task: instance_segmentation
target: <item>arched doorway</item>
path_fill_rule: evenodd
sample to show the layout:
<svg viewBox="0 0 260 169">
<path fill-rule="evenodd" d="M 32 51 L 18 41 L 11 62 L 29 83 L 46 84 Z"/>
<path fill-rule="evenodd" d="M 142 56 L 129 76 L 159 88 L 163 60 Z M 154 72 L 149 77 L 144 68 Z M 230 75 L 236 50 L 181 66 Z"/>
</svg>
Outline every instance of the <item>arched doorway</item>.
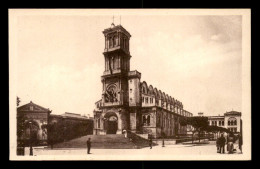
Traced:
<svg viewBox="0 0 260 169">
<path fill-rule="evenodd" d="M 107 130 L 106 134 L 116 134 L 118 127 L 118 119 L 116 115 L 117 114 L 112 113 L 114 114 L 110 114 L 107 118 L 106 123 L 105 127 L 106 125 L 106 130 Z"/>
<path fill-rule="evenodd" d="M 36 121 L 32 120 L 28 121 L 25 124 L 26 129 L 25 132 L 25 137 L 28 142 L 29 145 L 30 141 L 33 145 L 37 145 L 39 141 L 38 135 L 39 129 L 40 131 L 39 125 Z"/>
</svg>

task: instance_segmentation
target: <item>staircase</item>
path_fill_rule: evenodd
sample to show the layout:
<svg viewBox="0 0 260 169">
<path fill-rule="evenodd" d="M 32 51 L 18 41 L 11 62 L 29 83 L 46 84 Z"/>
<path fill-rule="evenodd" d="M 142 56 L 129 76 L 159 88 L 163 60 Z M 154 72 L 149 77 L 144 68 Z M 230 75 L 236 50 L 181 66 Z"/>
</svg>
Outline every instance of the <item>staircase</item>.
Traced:
<svg viewBox="0 0 260 169">
<path fill-rule="evenodd" d="M 87 148 L 87 144 L 86 143 L 89 137 L 90 139 L 91 137 L 91 148 L 96 149 L 136 149 L 137 147 L 136 145 L 127 138 L 125 138 L 123 134 L 108 134 L 106 135 L 89 135 L 74 139 L 60 143 L 54 145 L 53 147 L 56 148 Z"/>
</svg>

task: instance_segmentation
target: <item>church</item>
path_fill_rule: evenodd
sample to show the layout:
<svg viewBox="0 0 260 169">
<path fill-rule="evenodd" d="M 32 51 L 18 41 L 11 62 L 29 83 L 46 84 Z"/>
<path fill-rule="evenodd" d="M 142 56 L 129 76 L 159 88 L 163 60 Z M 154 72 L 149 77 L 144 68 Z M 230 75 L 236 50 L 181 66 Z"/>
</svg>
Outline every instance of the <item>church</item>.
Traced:
<svg viewBox="0 0 260 169">
<path fill-rule="evenodd" d="M 104 30 L 103 32 L 105 39 L 105 48 L 103 53 L 105 62 L 103 75 L 101 76 L 102 88 L 102 98 L 95 103 L 94 118 L 94 125 L 93 134 L 97 135 L 116 134 L 121 134 L 125 131 L 129 131 L 138 134 L 148 134 L 154 138 L 159 138 L 163 136 L 172 137 L 187 133 L 186 126 L 181 126 L 179 122 L 180 117 L 185 116 L 189 117 L 194 115 L 185 109 L 182 102 L 170 96 L 159 89 L 147 84 L 145 81 L 141 81 L 141 73 L 136 70 L 130 70 L 130 62 L 131 56 L 129 48 L 131 35 L 123 26 L 119 25 L 116 26 L 112 23 L 111 27 Z"/>
</svg>

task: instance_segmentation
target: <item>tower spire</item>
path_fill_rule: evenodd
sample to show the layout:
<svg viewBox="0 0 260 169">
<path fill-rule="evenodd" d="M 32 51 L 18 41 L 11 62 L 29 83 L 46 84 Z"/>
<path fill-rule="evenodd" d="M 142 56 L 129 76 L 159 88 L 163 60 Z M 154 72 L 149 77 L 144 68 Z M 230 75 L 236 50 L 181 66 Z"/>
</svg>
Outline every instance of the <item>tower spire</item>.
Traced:
<svg viewBox="0 0 260 169">
<path fill-rule="evenodd" d="M 114 14 L 113 17 L 111 18 L 113 18 L 112 22 L 111 27 L 114 27 L 115 26 L 114 21 Z"/>
</svg>

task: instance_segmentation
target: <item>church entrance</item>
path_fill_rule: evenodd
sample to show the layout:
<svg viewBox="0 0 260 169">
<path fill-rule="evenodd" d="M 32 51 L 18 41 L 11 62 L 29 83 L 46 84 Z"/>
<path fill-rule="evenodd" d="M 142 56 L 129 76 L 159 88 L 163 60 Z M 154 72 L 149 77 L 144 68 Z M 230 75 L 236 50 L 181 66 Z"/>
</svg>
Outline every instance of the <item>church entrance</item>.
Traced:
<svg viewBox="0 0 260 169">
<path fill-rule="evenodd" d="M 107 121 L 107 132 L 105 133 L 110 134 L 116 134 L 118 127 L 118 120 L 116 116 L 113 115 L 109 117 Z"/>
<path fill-rule="evenodd" d="M 117 124 L 118 126 L 117 121 L 108 121 L 108 127 L 107 134 L 116 134 L 117 130 Z"/>
</svg>

